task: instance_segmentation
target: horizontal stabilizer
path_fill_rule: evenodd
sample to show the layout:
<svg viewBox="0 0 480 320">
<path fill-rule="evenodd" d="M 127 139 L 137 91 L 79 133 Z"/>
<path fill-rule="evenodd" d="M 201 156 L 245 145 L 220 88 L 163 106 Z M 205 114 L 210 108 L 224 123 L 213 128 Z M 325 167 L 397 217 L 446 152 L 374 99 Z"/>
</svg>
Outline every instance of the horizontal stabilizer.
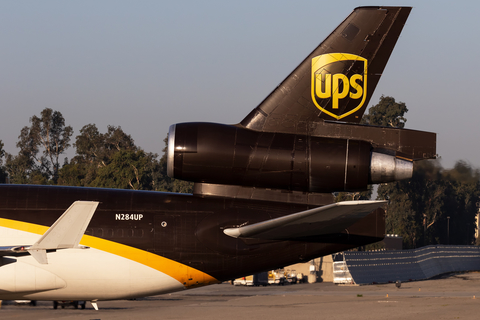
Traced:
<svg viewBox="0 0 480 320">
<path fill-rule="evenodd" d="M 326 235 L 344 232 L 347 228 L 366 216 L 376 209 L 383 205 L 388 201 L 344 201 L 292 214 L 278 218 L 240 227 L 224 229 L 224 233 L 229 236 L 236 238 L 249 238 L 273 240 L 293 240 L 305 237 Z"/>
<path fill-rule="evenodd" d="M 75 201 L 62 215 L 45 233 L 36 243 L 26 250 L 40 263 L 47 264 L 47 250 L 52 250 L 78 247 L 80 241 L 99 203 L 100 202 L 82 201 Z"/>
</svg>

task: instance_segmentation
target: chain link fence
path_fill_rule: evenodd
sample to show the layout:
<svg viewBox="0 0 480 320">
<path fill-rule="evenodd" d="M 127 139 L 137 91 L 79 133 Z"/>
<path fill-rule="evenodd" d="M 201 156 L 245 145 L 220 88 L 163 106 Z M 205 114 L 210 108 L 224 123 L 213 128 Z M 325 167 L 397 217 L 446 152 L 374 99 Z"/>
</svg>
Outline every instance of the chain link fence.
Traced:
<svg viewBox="0 0 480 320">
<path fill-rule="evenodd" d="M 362 252 L 344 252 L 343 255 L 337 255 L 334 264 L 334 283 L 370 284 L 394 282 L 398 280 L 403 281 L 421 280 L 426 279 L 442 274 L 451 272 L 474 271 L 480 270 L 480 247 L 470 246 L 459 246 L 433 245 L 411 250 L 374 251 Z"/>
</svg>

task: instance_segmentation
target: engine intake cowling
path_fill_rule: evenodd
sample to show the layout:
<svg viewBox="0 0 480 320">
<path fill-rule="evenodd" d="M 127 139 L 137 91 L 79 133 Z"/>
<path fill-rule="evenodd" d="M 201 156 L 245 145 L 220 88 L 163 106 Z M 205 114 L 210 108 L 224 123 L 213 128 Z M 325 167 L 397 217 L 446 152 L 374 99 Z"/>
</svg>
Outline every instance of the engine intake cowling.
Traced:
<svg viewBox="0 0 480 320">
<path fill-rule="evenodd" d="M 410 176 L 408 172 L 409 161 L 397 159 L 393 156 L 372 152 L 371 143 L 362 140 L 342 139 L 280 133 L 260 132 L 229 125 L 209 123 L 182 123 L 170 126 L 168 143 L 167 168 L 169 177 L 196 182 L 236 185 L 313 192 L 355 191 L 366 189 L 368 184 L 393 181 L 411 176 L 412 167 L 410 162 Z"/>
</svg>

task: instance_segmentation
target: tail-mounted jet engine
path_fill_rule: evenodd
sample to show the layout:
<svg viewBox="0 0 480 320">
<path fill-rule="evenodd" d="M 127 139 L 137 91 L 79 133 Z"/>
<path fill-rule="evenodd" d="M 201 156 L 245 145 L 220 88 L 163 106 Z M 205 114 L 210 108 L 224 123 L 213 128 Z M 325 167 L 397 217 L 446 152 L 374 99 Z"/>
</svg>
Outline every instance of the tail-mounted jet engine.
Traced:
<svg viewBox="0 0 480 320">
<path fill-rule="evenodd" d="M 411 178 L 413 170 L 413 163 L 390 155 L 374 152 L 371 143 L 361 140 L 254 131 L 235 126 L 210 123 L 182 123 L 171 126 L 169 132 L 167 162 L 167 170 L 170 177 L 189 181 L 222 184 L 281 189 L 309 192 L 325 192 L 365 190 L 368 184 L 382 183 Z"/>
</svg>

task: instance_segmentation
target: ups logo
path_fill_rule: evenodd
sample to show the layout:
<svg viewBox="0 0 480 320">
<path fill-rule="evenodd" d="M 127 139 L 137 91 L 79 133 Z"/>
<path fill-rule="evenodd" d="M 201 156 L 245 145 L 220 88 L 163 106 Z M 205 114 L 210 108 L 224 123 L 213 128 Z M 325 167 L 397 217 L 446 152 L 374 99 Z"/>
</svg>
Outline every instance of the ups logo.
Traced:
<svg viewBox="0 0 480 320">
<path fill-rule="evenodd" d="M 367 59 L 356 55 L 343 53 L 332 53 L 318 56 L 312 59 L 312 68 L 311 73 L 312 77 L 311 88 L 312 99 L 317 108 L 332 117 L 338 120 L 354 113 L 362 107 L 366 99 L 367 79 Z"/>
</svg>

